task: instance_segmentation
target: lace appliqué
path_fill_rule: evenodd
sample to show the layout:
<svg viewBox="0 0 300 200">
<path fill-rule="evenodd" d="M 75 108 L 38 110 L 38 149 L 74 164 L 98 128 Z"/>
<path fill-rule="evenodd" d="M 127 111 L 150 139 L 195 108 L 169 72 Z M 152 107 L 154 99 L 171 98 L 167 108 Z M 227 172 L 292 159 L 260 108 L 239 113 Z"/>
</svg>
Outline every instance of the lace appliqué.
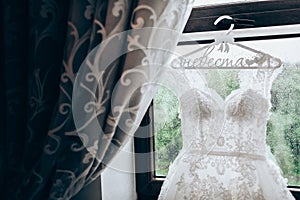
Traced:
<svg viewBox="0 0 300 200">
<path fill-rule="evenodd" d="M 228 200 L 247 200 L 251 199 L 260 200 L 271 200 L 294 199 L 287 189 L 287 182 L 281 175 L 279 167 L 271 160 L 266 156 L 268 149 L 266 143 L 266 125 L 270 115 L 269 111 L 270 105 L 270 94 L 271 84 L 274 79 L 271 71 L 249 71 L 239 74 L 241 81 L 239 89 L 235 90 L 225 99 L 209 88 L 191 88 L 180 96 L 183 143 L 183 147 L 180 154 L 175 160 L 170 169 L 166 180 L 162 188 L 159 200 L 179 200 L 183 199 L 190 200 L 209 200 L 213 199 Z"/>
</svg>

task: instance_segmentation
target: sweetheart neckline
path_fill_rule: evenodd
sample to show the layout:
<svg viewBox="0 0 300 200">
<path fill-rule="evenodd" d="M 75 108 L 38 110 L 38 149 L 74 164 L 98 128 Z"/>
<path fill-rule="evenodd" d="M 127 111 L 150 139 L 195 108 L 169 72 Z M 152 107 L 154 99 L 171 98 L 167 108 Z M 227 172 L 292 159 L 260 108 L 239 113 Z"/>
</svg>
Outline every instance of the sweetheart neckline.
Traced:
<svg viewBox="0 0 300 200">
<path fill-rule="evenodd" d="M 192 88 L 191 88 L 181 95 L 180 100 L 184 95 L 184 94 L 192 90 L 196 90 L 202 92 L 200 93 L 204 93 L 209 96 L 213 98 L 211 99 L 215 99 L 212 94 L 214 93 L 220 101 L 222 106 L 225 106 L 230 98 L 234 95 L 241 91 L 240 94 L 245 93 L 251 91 L 257 94 L 262 98 L 266 100 L 269 100 L 266 97 L 259 93 L 255 90 L 251 88 L 240 88 L 232 90 L 229 95 L 227 95 L 224 99 L 215 89 L 207 87 L 206 87 L 203 89 L 198 88 L 194 87 Z"/>
</svg>

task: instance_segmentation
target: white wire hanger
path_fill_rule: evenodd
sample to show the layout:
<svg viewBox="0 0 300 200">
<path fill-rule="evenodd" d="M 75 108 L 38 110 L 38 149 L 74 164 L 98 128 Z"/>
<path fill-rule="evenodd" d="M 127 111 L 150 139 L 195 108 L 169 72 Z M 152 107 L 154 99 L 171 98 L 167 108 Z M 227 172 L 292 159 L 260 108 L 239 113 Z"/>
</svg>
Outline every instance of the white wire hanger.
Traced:
<svg viewBox="0 0 300 200">
<path fill-rule="evenodd" d="M 192 69 L 272 69 L 279 68 L 282 64 L 281 60 L 266 53 L 252 48 L 244 45 L 240 43 L 235 42 L 233 32 L 234 27 L 234 23 L 231 23 L 229 29 L 218 34 L 213 43 L 196 49 L 184 55 L 179 58 L 179 67 L 177 64 L 177 68 Z M 225 19 L 229 20 L 233 20 L 233 18 L 227 15 L 224 15 L 215 20 L 214 25 L 216 25 Z"/>
</svg>

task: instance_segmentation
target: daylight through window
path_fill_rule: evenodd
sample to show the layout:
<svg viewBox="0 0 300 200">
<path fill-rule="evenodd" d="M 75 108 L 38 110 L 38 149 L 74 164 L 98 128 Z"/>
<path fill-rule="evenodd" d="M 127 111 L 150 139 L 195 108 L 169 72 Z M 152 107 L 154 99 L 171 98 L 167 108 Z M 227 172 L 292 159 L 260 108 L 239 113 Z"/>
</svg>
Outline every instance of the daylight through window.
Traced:
<svg viewBox="0 0 300 200">
<path fill-rule="evenodd" d="M 271 98 L 272 106 L 271 110 L 272 114 L 267 125 L 267 143 L 270 149 L 282 171 L 284 176 L 288 179 L 289 185 L 296 185 L 300 186 L 300 58 L 297 52 L 300 45 L 300 38 L 291 38 L 289 39 L 281 39 L 244 42 L 245 45 L 261 50 L 281 59 L 284 63 L 281 72 L 273 83 L 271 93 Z M 154 125 L 155 139 L 154 145 L 156 153 L 155 156 L 155 176 L 164 176 L 167 174 L 169 165 L 175 158 L 182 147 L 181 128 L 181 124 L 178 111 L 179 109 L 179 104 L 175 93 L 167 88 L 161 87 L 154 100 Z M 233 90 L 239 87 L 236 75 L 236 71 L 220 70 L 211 70 L 210 79 L 208 84 L 222 95 L 227 96 Z M 195 48 L 191 45 L 179 46 L 177 50 L 181 54 L 188 49 Z"/>
</svg>

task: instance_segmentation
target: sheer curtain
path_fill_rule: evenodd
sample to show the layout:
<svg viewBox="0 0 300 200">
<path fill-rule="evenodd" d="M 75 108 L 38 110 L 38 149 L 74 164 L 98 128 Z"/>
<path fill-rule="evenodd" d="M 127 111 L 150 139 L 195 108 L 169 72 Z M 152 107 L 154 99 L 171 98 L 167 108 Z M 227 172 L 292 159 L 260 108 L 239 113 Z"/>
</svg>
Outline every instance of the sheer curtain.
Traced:
<svg viewBox="0 0 300 200">
<path fill-rule="evenodd" d="M 21 1 L 13 1 L 2 2 L 2 39 L 1 76 L 5 77 L 1 94 L 4 98 L 1 119 L 1 157 L 0 167 L 4 178 L 2 183 L 7 199 L 70 199 L 85 187 L 97 179 L 129 137 L 133 136 L 155 92 L 154 84 L 159 80 L 160 73 L 175 47 L 191 11 L 193 1 L 148 1 L 144 0 L 134 1 L 127 0 L 103 1 L 92 0 L 78 1 L 37 0 Z"/>
</svg>

